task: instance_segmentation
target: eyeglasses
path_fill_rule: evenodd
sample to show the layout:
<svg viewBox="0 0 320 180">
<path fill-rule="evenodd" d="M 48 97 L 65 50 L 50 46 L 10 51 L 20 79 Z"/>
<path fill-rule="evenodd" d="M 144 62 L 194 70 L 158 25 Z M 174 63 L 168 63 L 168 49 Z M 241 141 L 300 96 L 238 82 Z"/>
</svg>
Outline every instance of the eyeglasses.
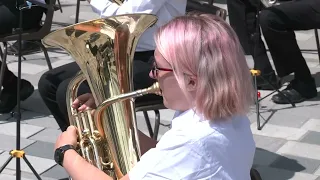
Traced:
<svg viewBox="0 0 320 180">
<path fill-rule="evenodd" d="M 159 71 L 173 72 L 173 69 L 165 68 L 161 68 L 156 66 L 158 65 L 154 62 L 153 67 L 151 71 L 152 71 L 152 74 L 154 78 L 158 77 L 158 71 Z"/>
</svg>

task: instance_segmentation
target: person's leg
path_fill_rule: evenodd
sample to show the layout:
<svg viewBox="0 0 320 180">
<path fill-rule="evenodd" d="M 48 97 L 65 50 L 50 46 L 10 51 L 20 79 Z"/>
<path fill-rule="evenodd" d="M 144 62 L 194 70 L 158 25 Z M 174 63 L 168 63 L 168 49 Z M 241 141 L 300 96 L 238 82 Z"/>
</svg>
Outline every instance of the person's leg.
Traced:
<svg viewBox="0 0 320 180">
<path fill-rule="evenodd" d="M 254 21 L 255 21 L 256 9 L 250 2 L 249 0 L 227 0 L 227 5 L 229 17 L 229 21 L 231 26 L 234 30 L 235 31 L 244 50 L 246 55 L 252 55 L 252 53 L 250 41 L 250 34 L 255 31 L 254 30 L 252 31 L 248 25 Z M 251 17 L 250 14 L 254 14 Z"/>
<path fill-rule="evenodd" d="M 261 6 L 260 1 L 252 0 L 228 0 L 227 3 L 229 14 L 229 18 L 230 24 L 236 33 L 242 46 L 244 50 L 247 55 L 252 55 L 254 62 L 254 69 L 260 70 L 263 77 L 269 80 L 274 86 L 278 88 L 279 84 L 278 80 L 269 60 L 264 43 L 261 38 L 259 31 L 257 28 L 257 18 L 258 6 Z M 273 87 L 262 79 L 258 78 L 257 80 L 258 88 L 267 90 L 268 89 L 273 89 Z"/>
<path fill-rule="evenodd" d="M 39 92 L 44 102 L 56 120 L 61 129 L 64 129 L 67 115 L 63 114 L 60 110 L 60 105 L 57 101 L 57 92 L 59 87 L 61 83 L 67 79 L 74 77 L 76 73 L 80 71 L 80 69 L 76 62 L 72 62 L 72 63 L 67 64 L 54 69 L 47 72 L 42 75 L 38 83 L 38 86 Z M 65 89 L 65 94 L 67 91 L 67 89 Z M 65 104 L 66 102 L 67 101 L 62 102 Z"/>
<path fill-rule="evenodd" d="M 293 102 L 301 102 L 306 99 L 312 98 L 316 96 L 317 92 L 314 79 L 312 77 L 309 69 L 304 58 L 303 57 L 296 40 L 294 30 L 307 30 L 319 27 L 320 25 L 320 1 L 316 0 L 299 0 L 295 1 L 289 2 L 263 10 L 260 16 L 260 23 L 262 31 L 271 54 L 277 71 L 279 76 L 284 77 L 294 72 L 295 78 L 284 92 Z M 273 97 L 273 101 L 277 103 L 288 103 L 281 95 L 278 94 Z"/>
</svg>

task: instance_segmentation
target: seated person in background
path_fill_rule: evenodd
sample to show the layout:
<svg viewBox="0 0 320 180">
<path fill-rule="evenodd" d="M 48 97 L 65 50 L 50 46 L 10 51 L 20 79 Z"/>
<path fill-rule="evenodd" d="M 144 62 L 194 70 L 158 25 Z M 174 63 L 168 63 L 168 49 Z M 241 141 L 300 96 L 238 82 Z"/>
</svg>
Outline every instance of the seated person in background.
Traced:
<svg viewBox="0 0 320 180">
<path fill-rule="evenodd" d="M 16 7 L 16 0 L 0 0 L 0 36 L 12 33 L 13 28 L 18 28 L 19 24 L 19 11 Z M 17 95 L 17 77 L 6 67 L 4 75 L 3 90 L 0 99 L 1 100 L 0 105 L 0 113 L 8 113 L 13 110 L 16 105 L 17 101 L 16 97 Z M 33 7 L 23 11 L 23 17 L 27 17 L 27 19 L 24 19 L 22 26 L 23 30 L 28 30 L 38 28 L 40 28 L 40 23 L 45 9 L 41 7 Z M 21 80 L 21 88 L 20 92 L 21 96 L 21 100 L 25 100 L 33 93 L 34 89 L 31 83 L 25 80 Z M 27 51 L 31 50 L 35 47 L 33 43 L 28 43 L 28 45 L 22 47 L 22 51 Z M 2 64 L 0 61 L 0 67 Z M 10 47 L 7 49 L 10 50 Z"/>
<path fill-rule="evenodd" d="M 160 28 L 156 35 L 156 44 L 154 68 L 150 72 L 150 76 L 159 82 L 164 101 L 166 107 L 183 113 L 173 119 L 172 128 L 163 135 L 156 147 L 145 153 L 137 164 L 122 180 L 165 179 L 237 179 L 246 180 L 250 179 L 250 172 L 255 152 L 255 146 L 249 120 L 246 115 L 250 106 L 253 102 L 253 93 L 252 80 L 243 51 L 235 33 L 225 21 L 213 15 L 202 14 L 195 14 L 176 18 Z M 63 163 L 59 161 L 74 180 L 84 180 L 88 179 L 105 180 L 112 178 L 87 162 L 75 151 L 71 149 L 65 152 Z M 75 127 L 71 126 L 57 138 L 55 148 L 59 148 L 65 145 L 76 145 L 77 135 Z"/>
<path fill-rule="evenodd" d="M 252 55 L 254 62 L 254 69 L 260 70 L 264 78 L 269 80 L 276 88 L 280 88 L 280 83 L 275 72 L 272 67 L 267 54 L 265 46 L 260 36 L 258 35 L 256 27 L 257 19 L 257 6 L 262 6 L 261 1 L 259 0 L 227 0 L 227 4 L 230 24 L 237 34 L 239 38 L 241 44 L 244 50 L 247 55 Z M 272 86 L 261 78 L 258 77 L 257 80 L 258 89 L 265 90 L 273 90 Z"/>
<path fill-rule="evenodd" d="M 13 27 L 14 28 L 18 28 L 19 22 L 19 11 L 16 7 L 16 0 L 0 0 L 0 35 L 13 33 L 12 32 Z M 23 22 L 22 26 L 24 31 L 33 30 L 37 30 L 41 28 L 41 21 L 43 14 L 46 10 L 45 8 L 37 6 L 33 6 L 31 9 L 25 10 L 24 9 L 23 16 Z M 22 55 L 35 53 L 36 52 L 40 51 L 40 47 L 36 44 L 29 41 L 22 41 Z M 18 41 L 16 41 L 13 45 L 8 47 L 8 55 L 18 55 Z"/>
<path fill-rule="evenodd" d="M 90 3 L 95 12 L 96 12 L 102 17 L 133 13 L 142 13 L 155 14 L 158 18 L 157 23 L 152 27 L 146 30 L 142 35 L 139 40 L 134 58 L 133 67 L 133 82 L 135 90 L 147 87 L 153 84 L 155 82 L 148 75 L 154 60 L 154 55 L 155 43 L 153 38 L 155 30 L 173 18 L 185 14 L 186 4 L 187 0 L 127 0 L 120 6 L 108 0 L 91 0 Z M 76 62 L 73 62 L 59 67 L 47 72 L 40 78 L 38 87 L 41 97 L 49 109 L 59 125 L 61 130 L 64 131 L 69 125 L 67 110 L 66 103 L 66 94 L 68 85 L 70 81 L 80 69 Z M 90 91 L 89 87 L 84 83 L 80 86 L 78 95 L 89 93 Z M 154 95 L 150 97 L 156 97 Z"/>
<path fill-rule="evenodd" d="M 294 74 L 294 78 L 283 92 L 293 102 L 298 103 L 317 96 L 317 91 L 315 81 L 298 46 L 294 31 L 297 30 L 308 30 L 318 28 L 320 27 L 320 0 L 296 0 L 288 2 L 262 10 L 260 17 L 260 25 L 273 60 L 279 77 L 282 78 L 292 73 Z M 281 94 L 277 94 L 272 97 L 272 99 L 275 103 L 282 104 L 289 103 Z"/>
</svg>

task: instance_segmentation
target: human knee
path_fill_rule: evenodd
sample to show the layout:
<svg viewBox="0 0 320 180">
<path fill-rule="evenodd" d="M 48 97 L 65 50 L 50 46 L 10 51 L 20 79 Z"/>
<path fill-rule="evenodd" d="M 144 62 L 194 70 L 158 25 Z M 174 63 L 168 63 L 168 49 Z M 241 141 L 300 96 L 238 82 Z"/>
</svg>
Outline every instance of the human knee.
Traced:
<svg viewBox="0 0 320 180">
<path fill-rule="evenodd" d="M 40 78 L 38 82 L 38 90 L 41 96 L 43 97 L 48 95 L 48 93 L 52 93 L 52 91 L 56 91 L 53 89 L 55 89 L 54 85 L 53 80 L 51 77 L 50 72 L 47 72 L 43 74 Z"/>
<path fill-rule="evenodd" d="M 261 11 L 259 16 L 260 18 L 259 20 L 261 28 L 264 32 L 270 29 L 276 30 L 280 30 L 282 29 L 282 25 L 281 20 L 278 14 L 274 12 L 275 11 L 268 9 L 264 9 L 266 10 Z"/>
</svg>

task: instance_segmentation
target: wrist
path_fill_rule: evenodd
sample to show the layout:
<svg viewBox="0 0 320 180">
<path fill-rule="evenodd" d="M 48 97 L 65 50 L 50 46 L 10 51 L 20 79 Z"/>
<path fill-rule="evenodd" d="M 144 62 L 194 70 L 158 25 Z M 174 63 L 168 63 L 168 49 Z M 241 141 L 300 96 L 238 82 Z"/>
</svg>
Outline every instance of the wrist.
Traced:
<svg viewBox="0 0 320 180">
<path fill-rule="evenodd" d="M 64 159 L 65 155 L 68 151 L 73 151 L 71 150 L 75 151 L 75 147 L 72 145 L 64 145 L 60 147 L 55 150 L 54 157 L 55 162 L 60 165 L 63 166 Z"/>
<path fill-rule="evenodd" d="M 80 155 L 75 151 L 77 150 L 71 149 L 67 151 L 64 154 L 64 159 L 62 163 L 62 165 L 65 169 L 68 165 L 72 164 L 70 165 L 73 166 L 73 162 L 77 159 L 76 157 Z"/>
</svg>

